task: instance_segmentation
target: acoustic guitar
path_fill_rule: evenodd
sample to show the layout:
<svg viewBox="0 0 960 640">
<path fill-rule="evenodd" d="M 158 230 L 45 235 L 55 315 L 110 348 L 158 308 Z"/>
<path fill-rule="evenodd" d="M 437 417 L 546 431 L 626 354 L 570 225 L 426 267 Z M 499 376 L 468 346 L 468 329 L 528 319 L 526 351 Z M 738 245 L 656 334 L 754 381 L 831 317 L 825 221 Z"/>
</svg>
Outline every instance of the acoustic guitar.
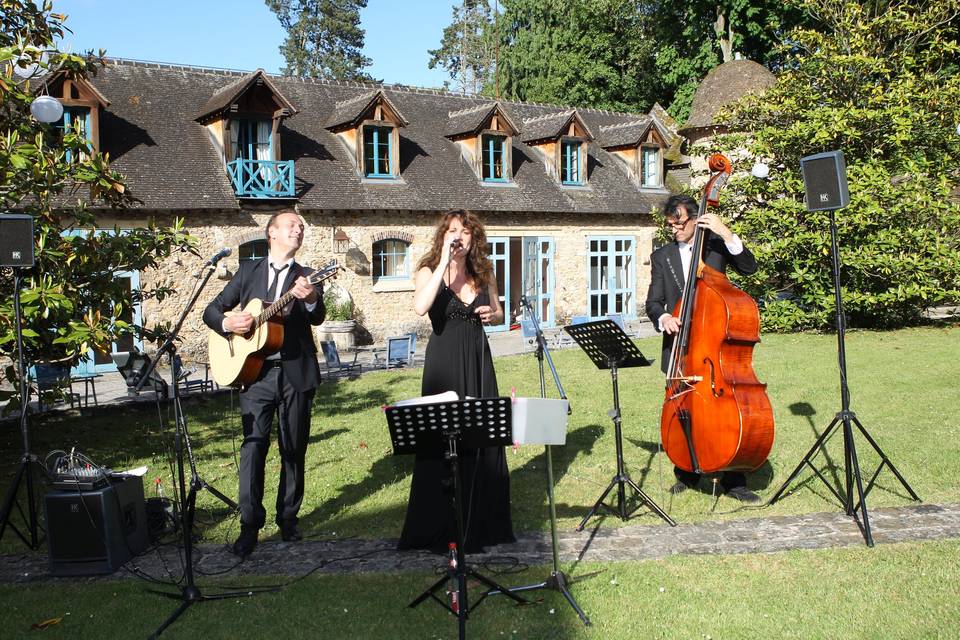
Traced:
<svg viewBox="0 0 960 640">
<path fill-rule="evenodd" d="M 227 316 L 245 312 L 254 316 L 254 322 L 249 332 L 243 335 L 230 333 L 226 337 L 211 329 L 208 334 L 208 352 L 212 376 L 220 386 L 247 386 L 256 380 L 265 359 L 280 350 L 284 339 L 282 309 L 295 298 L 289 290 L 274 302 L 264 308 L 264 301 L 254 298 L 240 311 L 226 312 Z M 314 286 L 337 275 L 340 268 L 335 259 L 308 276 L 307 280 Z"/>
</svg>

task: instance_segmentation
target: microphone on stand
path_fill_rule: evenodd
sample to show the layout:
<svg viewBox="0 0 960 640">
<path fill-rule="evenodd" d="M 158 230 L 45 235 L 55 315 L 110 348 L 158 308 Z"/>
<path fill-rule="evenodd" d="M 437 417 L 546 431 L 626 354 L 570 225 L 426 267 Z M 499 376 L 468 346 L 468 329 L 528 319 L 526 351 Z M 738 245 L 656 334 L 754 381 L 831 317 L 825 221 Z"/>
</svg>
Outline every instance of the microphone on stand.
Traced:
<svg viewBox="0 0 960 640">
<path fill-rule="evenodd" d="M 214 266 L 223 258 L 228 256 L 232 254 L 232 249 L 225 247 L 219 251 L 206 262 L 204 266 Z"/>
<path fill-rule="evenodd" d="M 199 271 L 194 274 L 194 278 L 200 278 L 204 269 L 210 266 L 215 266 L 222 259 L 232 254 L 232 250 L 226 247 L 219 250 L 216 254 L 206 261 Z"/>
</svg>

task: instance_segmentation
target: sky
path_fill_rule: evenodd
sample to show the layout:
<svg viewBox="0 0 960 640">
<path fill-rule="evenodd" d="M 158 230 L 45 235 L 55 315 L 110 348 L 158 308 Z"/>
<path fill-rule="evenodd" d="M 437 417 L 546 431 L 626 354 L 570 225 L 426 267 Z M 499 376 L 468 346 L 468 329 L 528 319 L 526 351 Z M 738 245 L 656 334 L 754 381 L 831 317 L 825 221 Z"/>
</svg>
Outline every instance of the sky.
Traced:
<svg viewBox="0 0 960 640">
<path fill-rule="evenodd" d="M 53 0 L 54 11 L 68 15 L 66 26 L 74 32 L 68 33 L 58 48 L 75 53 L 103 49 L 112 57 L 242 70 L 262 68 L 271 73 L 279 73 L 284 61 L 279 49 L 286 36 L 276 17 L 261 0 Z M 441 87 L 448 76 L 442 69 L 429 70 L 427 50 L 439 47 L 444 27 L 451 21 L 453 5 L 459 0 L 369 0 L 367 8 L 361 11 L 361 25 L 365 32 L 364 54 L 374 62 L 365 70 L 375 78 L 389 83 L 425 87 Z"/>
</svg>

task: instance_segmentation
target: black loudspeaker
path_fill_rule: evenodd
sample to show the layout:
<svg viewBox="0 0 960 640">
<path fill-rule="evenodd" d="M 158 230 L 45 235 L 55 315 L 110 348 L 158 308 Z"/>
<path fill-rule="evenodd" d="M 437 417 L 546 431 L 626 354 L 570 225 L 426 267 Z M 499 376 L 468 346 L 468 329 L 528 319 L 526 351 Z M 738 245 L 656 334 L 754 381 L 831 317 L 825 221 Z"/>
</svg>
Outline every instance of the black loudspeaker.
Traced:
<svg viewBox="0 0 960 640">
<path fill-rule="evenodd" d="M 33 216 L 26 214 L 0 214 L 0 267 L 32 267 L 34 262 Z"/>
<path fill-rule="evenodd" d="M 831 151 L 801 158 L 801 168 L 803 175 L 805 188 L 807 211 L 833 210 L 843 208 L 849 204 L 849 197 L 844 158 L 842 151 Z"/>
<path fill-rule="evenodd" d="M 112 479 L 110 485 L 94 491 L 63 490 L 49 492 L 45 498 L 45 505 L 50 572 L 56 576 L 111 574 L 130 559 L 143 551 L 147 544 L 147 526 L 142 478 L 128 476 L 118 479 Z"/>
</svg>

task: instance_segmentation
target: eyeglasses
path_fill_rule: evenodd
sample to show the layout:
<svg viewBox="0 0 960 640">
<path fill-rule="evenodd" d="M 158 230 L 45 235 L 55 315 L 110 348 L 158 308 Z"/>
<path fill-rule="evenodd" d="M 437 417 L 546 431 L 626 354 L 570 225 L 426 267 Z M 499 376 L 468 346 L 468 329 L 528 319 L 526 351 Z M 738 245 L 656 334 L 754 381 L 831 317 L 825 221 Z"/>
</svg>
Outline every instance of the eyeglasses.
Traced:
<svg viewBox="0 0 960 640">
<path fill-rule="evenodd" d="M 689 217 L 683 218 L 675 217 L 666 219 L 666 225 L 676 227 L 681 227 L 685 226 L 687 222 L 692 219 Z"/>
</svg>

